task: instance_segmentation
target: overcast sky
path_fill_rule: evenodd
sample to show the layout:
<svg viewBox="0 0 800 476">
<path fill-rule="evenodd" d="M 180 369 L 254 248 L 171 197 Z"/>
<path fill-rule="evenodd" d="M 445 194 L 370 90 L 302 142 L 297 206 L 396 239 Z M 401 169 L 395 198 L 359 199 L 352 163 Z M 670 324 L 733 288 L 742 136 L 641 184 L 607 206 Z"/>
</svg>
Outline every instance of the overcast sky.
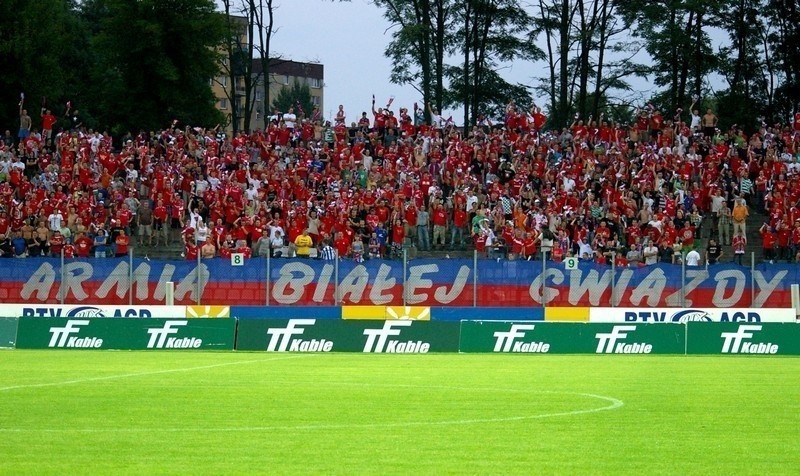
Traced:
<svg viewBox="0 0 800 476">
<path fill-rule="evenodd" d="M 272 38 L 271 55 L 302 62 L 318 62 L 324 65 L 324 116 L 331 119 L 340 104 L 344 105 L 348 122 L 357 121 L 362 111 L 370 112 L 372 94 L 376 94 L 377 106 L 383 106 L 391 96 L 396 97 L 392 108 L 407 107 L 411 110 L 415 101 L 421 105 L 421 96 L 413 87 L 393 85 L 389 79 L 391 64 L 383 53 L 391 38 L 391 26 L 383 17 L 380 9 L 367 0 L 352 0 L 348 2 L 325 0 L 276 0 L 275 19 L 276 32 Z M 509 82 L 533 85 L 536 77 L 546 74 L 544 61 L 538 64 L 520 61 L 514 65 L 507 65 L 500 74 Z M 643 80 L 635 80 L 634 87 L 640 97 L 649 96 L 653 86 Z M 463 113 L 455 111 L 444 111 L 445 118 L 452 114 L 457 124 L 462 123 Z M 643 51 L 636 59 L 643 62 L 647 61 L 647 54 Z M 533 96 L 541 106 L 544 99 Z M 637 96 L 636 103 L 644 103 Z"/>
</svg>

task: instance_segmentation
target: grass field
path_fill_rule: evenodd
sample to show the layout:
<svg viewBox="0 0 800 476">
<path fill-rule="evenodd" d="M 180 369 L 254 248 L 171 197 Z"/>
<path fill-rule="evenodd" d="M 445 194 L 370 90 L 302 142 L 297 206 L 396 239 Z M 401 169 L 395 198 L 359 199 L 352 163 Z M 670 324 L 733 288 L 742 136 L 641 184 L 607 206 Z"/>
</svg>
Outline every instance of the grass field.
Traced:
<svg viewBox="0 0 800 476">
<path fill-rule="evenodd" d="M 293 474 L 800 474 L 800 358 L 605 356 L 298 354 L 70 351 L 15 351 L 0 352 L 0 474 L 240 473 Z"/>
</svg>

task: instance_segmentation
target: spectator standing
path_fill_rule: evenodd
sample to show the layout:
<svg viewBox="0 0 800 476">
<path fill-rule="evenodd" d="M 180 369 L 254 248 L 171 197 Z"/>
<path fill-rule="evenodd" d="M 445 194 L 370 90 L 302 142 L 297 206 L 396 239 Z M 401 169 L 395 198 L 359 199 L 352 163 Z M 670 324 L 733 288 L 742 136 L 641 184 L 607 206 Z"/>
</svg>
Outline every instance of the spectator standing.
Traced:
<svg viewBox="0 0 800 476">
<path fill-rule="evenodd" d="M 97 232 L 93 240 L 94 250 L 95 254 L 95 258 L 106 258 L 106 251 L 108 243 L 106 234 L 105 230 L 101 228 Z"/>
<path fill-rule="evenodd" d="M 21 143 L 30 136 L 30 132 L 32 125 L 32 121 L 26 109 L 23 109 L 23 103 L 24 102 L 20 101 L 20 125 L 18 134 L 18 138 Z"/>
<path fill-rule="evenodd" d="M 766 223 L 764 223 L 759 231 L 761 235 L 762 239 L 763 259 L 771 264 L 774 264 L 775 254 L 775 249 L 777 245 L 777 236 L 773 227 Z"/>
<path fill-rule="evenodd" d="M 417 230 L 418 248 L 422 251 L 426 251 L 430 249 L 429 230 L 430 214 L 425 208 L 421 208 L 417 213 L 417 219 L 416 226 Z"/>
<path fill-rule="evenodd" d="M 693 248 L 686 255 L 686 265 L 689 266 L 695 267 L 700 265 L 701 255 L 697 250 Z"/>
<path fill-rule="evenodd" d="M 655 265 L 658 261 L 659 252 L 658 248 L 652 240 L 648 240 L 646 243 L 642 253 L 644 260 L 645 265 Z"/>
<path fill-rule="evenodd" d="M 724 254 L 720 246 L 714 238 L 710 238 L 707 246 L 705 254 L 706 258 L 706 264 L 712 265 L 718 263 L 721 258 Z"/>
<path fill-rule="evenodd" d="M 146 240 L 148 246 L 152 246 L 153 242 L 153 224 L 154 218 L 153 211 L 148 200 L 143 200 L 139 205 L 136 213 L 137 227 L 138 243 L 141 247 Z"/>
<path fill-rule="evenodd" d="M 732 240 L 732 244 L 734 255 L 734 259 L 737 264 L 742 265 L 742 261 L 745 253 L 745 249 L 747 244 L 747 240 L 745 236 L 739 230 L 734 236 Z"/>
<path fill-rule="evenodd" d="M 311 249 L 313 246 L 313 241 L 309 233 L 309 231 L 306 227 L 299 236 L 295 237 L 294 244 L 296 251 L 296 255 L 301 258 L 309 258 L 310 256 Z"/>
<path fill-rule="evenodd" d="M 437 203 L 434 208 L 432 216 L 433 230 L 433 248 L 444 248 L 446 241 L 445 235 L 447 227 L 447 213 L 442 203 Z"/>
<path fill-rule="evenodd" d="M 327 261 L 332 261 L 336 259 L 336 253 L 334 249 L 331 245 L 330 239 L 325 239 L 323 242 L 323 246 L 321 250 L 321 259 Z"/>
<path fill-rule="evenodd" d="M 718 218 L 718 244 L 721 246 L 727 246 L 731 244 L 731 234 L 732 212 L 729 206 L 724 202 L 719 211 Z"/>
<path fill-rule="evenodd" d="M 741 232 L 742 235 L 746 236 L 746 220 L 749 215 L 748 207 L 742 198 L 737 198 L 732 212 L 733 228 L 734 234 Z"/>
<path fill-rule="evenodd" d="M 126 232 L 124 228 L 121 228 L 118 233 L 114 240 L 115 245 L 115 257 L 124 257 L 128 255 L 130 243 L 130 236 Z"/>
</svg>

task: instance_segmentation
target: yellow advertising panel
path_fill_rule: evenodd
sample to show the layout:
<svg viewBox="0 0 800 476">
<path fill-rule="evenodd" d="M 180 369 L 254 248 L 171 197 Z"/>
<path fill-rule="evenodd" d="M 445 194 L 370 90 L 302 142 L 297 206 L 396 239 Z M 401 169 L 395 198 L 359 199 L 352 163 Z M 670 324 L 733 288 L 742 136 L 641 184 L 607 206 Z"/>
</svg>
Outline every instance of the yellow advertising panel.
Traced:
<svg viewBox="0 0 800 476">
<path fill-rule="evenodd" d="M 385 320 L 385 306 L 342 306 L 342 318 L 345 319 L 370 320 Z"/>
<path fill-rule="evenodd" d="M 548 307 L 544 309 L 544 315 L 545 321 L 557 321 L 580 322 L 585 322 L 589 321 L 589 307 Z"/>
<path fill-rule="evenodd" d="M 403 320 L 425 320 L 427 321 L 431 319 L 430 307 L 418 306 L 394 306 L 392 307 L 386 307 L 385 319 L 390 320 L 400 319 Z"/>
<path fill-rule="evenodd" d="M 210 305 L 208 306 L 186 306 L 186 318 L 230 318 L 230 306 L 218 306 Z"/>
</svg>

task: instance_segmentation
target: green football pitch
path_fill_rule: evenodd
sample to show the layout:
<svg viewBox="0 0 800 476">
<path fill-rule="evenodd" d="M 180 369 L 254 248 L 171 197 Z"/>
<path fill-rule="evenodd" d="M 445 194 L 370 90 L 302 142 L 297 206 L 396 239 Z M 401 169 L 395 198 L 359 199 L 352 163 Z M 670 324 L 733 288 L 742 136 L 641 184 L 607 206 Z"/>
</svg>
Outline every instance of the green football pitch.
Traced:
<svg viewBox="0 0 800 476">
<path fill-rule="evenodd" d="M 610 356 L 298 354 L 168 352 L 38 351 L 0 351 L 0 474 L 165 474 L 444 474 L 799 474 L 800 468 L 800 358 Z"/>
</svg>

